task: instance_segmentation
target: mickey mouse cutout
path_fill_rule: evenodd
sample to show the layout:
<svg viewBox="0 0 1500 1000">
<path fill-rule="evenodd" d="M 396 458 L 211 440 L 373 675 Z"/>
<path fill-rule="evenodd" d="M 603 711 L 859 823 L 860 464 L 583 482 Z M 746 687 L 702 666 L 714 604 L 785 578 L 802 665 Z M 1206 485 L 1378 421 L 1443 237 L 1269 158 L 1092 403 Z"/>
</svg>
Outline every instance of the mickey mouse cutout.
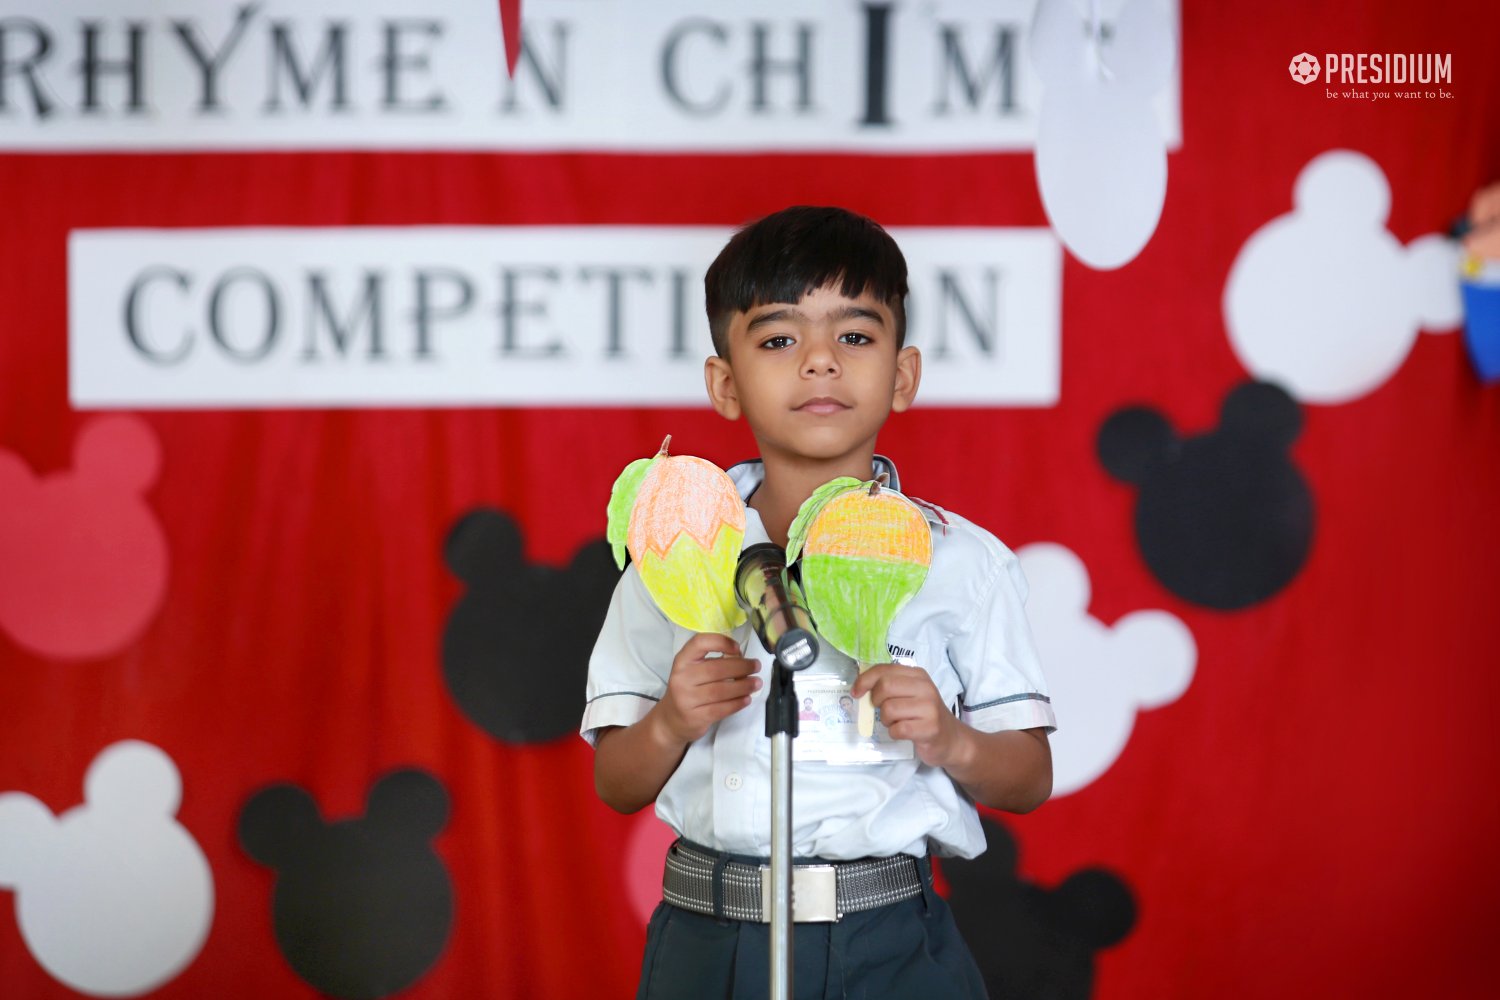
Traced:
<svg viewBox="0 0 1500 1000">
<path fill-rule="evenodd" d="M 1154 0 L 1126 0 L 1110 32 L 1100 19 L 1099 0 L 1093 0 L 1087 18 L 1072 0 L 1039 0 L 1031 27 L 1030 57 L 1044 85 L 1034 159 L 1043 204 L 1054 229 L 1071 252 L 1091 268 L 1116 269 L 1136 257 L 1155 231 L 1164 204 L 1167 178 L 1166 148 L 1150 100 L 1171 79 L 1177 46 L 1171 20 Z"/>
<path fill-rule="evenodd" d="M 276 940 L 285 958 L 299 976 L 319 991 L 353 1000 L 390 996 L 415 982 L 433 966 L 446 946 L 454 914 L 452 881 L 429 841 L 446 825 L 449 796 L 437 779 L 420 770 L 401 770 L 381 778 L 369 792 L 366 816 L 325 825 L 312 798 L 299 787 L 283 783 L 260 791 L 247 801 L 239 821 L 240 843 L 252 857 L 277 871 L 273 908 Z"/>
<path fill-rule="evenodd" d="M 1192 633 L 1179 618 L 1163 610 L 1142 610 L 1127 614 L 1110 627 L 1087 613 L 1090 597 L 1090 577 L 1086 566 L 1072 551 L 1058 544 L 1038 543 L 1020 548 L 1016 553 L 1031 590 L 1026 612 L 1047 672 L 1053 701 L 1067 718 L 1051 739 L 1054 773 L 1053 798 L 1077 791 L 1100 777 L 1119 757 L 1129 740 L 1138 710 L 1157 708 L 1177 700 L 1193 680 L 1197 652 Z"/>
<path fill-rule="evenodd" d="M 624 897 L 642 929 L 646 928 L 653 911 L 662 899 L 662 884 L 667 850 L 676 839 L 676 832 L 656 816 L 654 810 L 644 809 L 633 815 L 621 857 Z"/>
<path fill-rule="evenodd" d="M 150 744 L 128 739 L 105 748 L 90 766 L 84 783 L 85 802 L 55 818 L 41 802 L 23 793 L 0 794 L 0 886 L 16 891 L 16 919 L 28 948 L 47 972 L 73 989 L 94 996 L 125 997 L 148 993 L 175 977 L 196 957 L 206 938 L 214 911 L 213 879 L 207 860 L 191 835 L 174 818 L 183 791 L 178 771 L 168 755 Z"/>
<path fill-rule="evenodd" d="M 1222 403 L 1220 428 L 1202 435 L 1180 439 L 1159 412 L 1142 406 L 1116 412 L 1101 428 L 1097 442 L 1099 457 L 1112 476 L 1141 487 L 1134 517 L 1137 539 L 1148 567 L 1163 585 L 1184 599 L 1213 608 L 1232 611 L 1266 599 L 1284 587 L 1300 569 L 1310 548 L 1314 518 L 1313 498 L 1304 478 L 1286 454 L 1301 428 L 1301 409 L 1282 389 L 1268 383 L 1245 383 L 1235 388 Z"/>
<path fill-rule="evenodd" d="M 36 477 L 15 454 L 0 451 L 0 574 L 0 628 L 31 652 L 59 659 L 85 659 L 112 655 L 132 643 L 156 614 L 165 595 L 168 564 L 167 545 L 159 523 L 142 496 L 156 478 L 160 464 L 160 449 L 148 425 L 135 417 L 110 417 L 89 422 L 78 436 L 74 448 L 75 470 Z"/>
<path fill-rule="evenodd" d="M 988 850 L 974 860 L 943 859 L 941 865 L 950 887 L 948 898 L 957 924 L 971 946 L 991 997 L 1024 997 L 1033 1000 L 1087 1000 L 1093 993 L 1096 952 L 1121 942 L 1136 925 L 1136 904 L 1130 889 L 1112 873 L 1098 868 L 1079 870 L 1051 890 L 1018 878 L 1018 845 L 1006 828 L 982 816 Z"/>
<path fill-rule="evenodd" d="M 1232 346 L 1241 362 L 1256 378 L 1278 382 L 1305 403 L 1338 404 L 1363 396 L 1381 385 L 1403 364 L 1421 329 L 1443 331 L 1456 327 L 1462 316 L 1458 277 L 1458 247 L 1438 234 L 1425 235 L 1405 247 L 1385 228 L 1391 204 L 1391 189 L 1381 168 L 1363 154 L 1338 149 L 1318 156 L 1302 168 L 1293 191 L 1294 210 L 1260 227 L 1243 245 L 1230 271 L 1223 296 L 1223 311 Z"/>
<path fill-rule="evenodd" d="M 520 744 L 550 741 L 576 729 L 585 691 L 588 661 L 619 575 L 603 539 L 583 546 L 564 570 L 525 562 L 521 535 L 513 520 L 496 510 L 480 509 L 467 514 L 451 529 L 444 548 L 447 564 L 469 587 L 452 612 L 443 636 L 442 661 L 449 692 L 465 715 L 491 735 L 505 742 Z"/>
</svg>

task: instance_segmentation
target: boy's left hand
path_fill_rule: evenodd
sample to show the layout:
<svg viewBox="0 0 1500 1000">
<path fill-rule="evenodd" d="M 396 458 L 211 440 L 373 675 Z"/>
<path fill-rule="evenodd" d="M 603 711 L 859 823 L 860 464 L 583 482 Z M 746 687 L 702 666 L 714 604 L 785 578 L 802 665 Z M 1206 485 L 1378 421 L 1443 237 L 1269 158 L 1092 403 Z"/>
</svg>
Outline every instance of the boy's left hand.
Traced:
<svg viewBox="0 0 1500 1000">
<path fill-rule="evenodd" d="M 868 692 L 874 705 L 880 710 L 881 720 L 893 738 L 911 740 L 922 763 L 944 768 L 953 763 L 962 743 L 962 724 L 945 704 L 930 675 L 921 668 L 892 663 L 885 663 L 871 667 L 862 673 L 852 688 L 852 695 L 857 698 Z"/>
</svg>

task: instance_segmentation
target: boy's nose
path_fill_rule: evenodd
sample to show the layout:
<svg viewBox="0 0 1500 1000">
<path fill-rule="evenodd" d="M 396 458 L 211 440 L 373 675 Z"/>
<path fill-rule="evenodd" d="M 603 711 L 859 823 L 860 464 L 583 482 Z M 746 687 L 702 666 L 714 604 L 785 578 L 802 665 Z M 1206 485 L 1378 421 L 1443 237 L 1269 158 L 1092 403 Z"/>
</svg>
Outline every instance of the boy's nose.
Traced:
<svg viewBox="0 0 1500 1000">
<path fill-rule="evenodd" d="M 829 346 L 815 343 L 808 348 L 803 360 L 804 374 L 809 376 L 830 375 L 836 375 L 840 372 L 836 356 Z"/>
</svg>

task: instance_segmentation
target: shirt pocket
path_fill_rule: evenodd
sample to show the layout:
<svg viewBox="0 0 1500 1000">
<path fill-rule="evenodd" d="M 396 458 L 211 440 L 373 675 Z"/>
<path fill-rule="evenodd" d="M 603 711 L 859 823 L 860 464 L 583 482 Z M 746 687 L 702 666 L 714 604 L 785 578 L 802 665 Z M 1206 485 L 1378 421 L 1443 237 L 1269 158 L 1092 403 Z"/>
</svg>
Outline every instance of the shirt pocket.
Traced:
<svg viewBox="0 0 1500 1000">
<path fill-rule="evenodd" d="M 892 630 L 887 638 L 891 662 L 923 668 L 932 678 L 945 705 L 957 713 L 962 693 L 962 687 L 956 674 L 949 665 L 945 651 L 937 644 L 910 634 Z"/>
</svg>

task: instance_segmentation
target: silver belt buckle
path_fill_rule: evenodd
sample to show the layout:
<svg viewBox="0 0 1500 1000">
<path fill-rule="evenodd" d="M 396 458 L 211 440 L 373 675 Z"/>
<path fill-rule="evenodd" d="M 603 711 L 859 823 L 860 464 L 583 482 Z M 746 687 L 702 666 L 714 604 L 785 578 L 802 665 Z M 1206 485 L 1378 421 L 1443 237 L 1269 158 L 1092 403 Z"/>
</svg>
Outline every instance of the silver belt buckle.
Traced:
<svg viewBox="0 0 1500 1000">
<path fill-rule="evenodd" d="M 837 922 L 842 915 L 838 910 L 836 870 L 834 865 L 811 865 L 807 866 L 793 866 L 791 882 L 791 911 L 793 922 Z M 773 903 L 773 880 L 770 866 L 764 865 L 760 867 L 761 879 L 762 922 L 769 922 Z"/>
</svg>

